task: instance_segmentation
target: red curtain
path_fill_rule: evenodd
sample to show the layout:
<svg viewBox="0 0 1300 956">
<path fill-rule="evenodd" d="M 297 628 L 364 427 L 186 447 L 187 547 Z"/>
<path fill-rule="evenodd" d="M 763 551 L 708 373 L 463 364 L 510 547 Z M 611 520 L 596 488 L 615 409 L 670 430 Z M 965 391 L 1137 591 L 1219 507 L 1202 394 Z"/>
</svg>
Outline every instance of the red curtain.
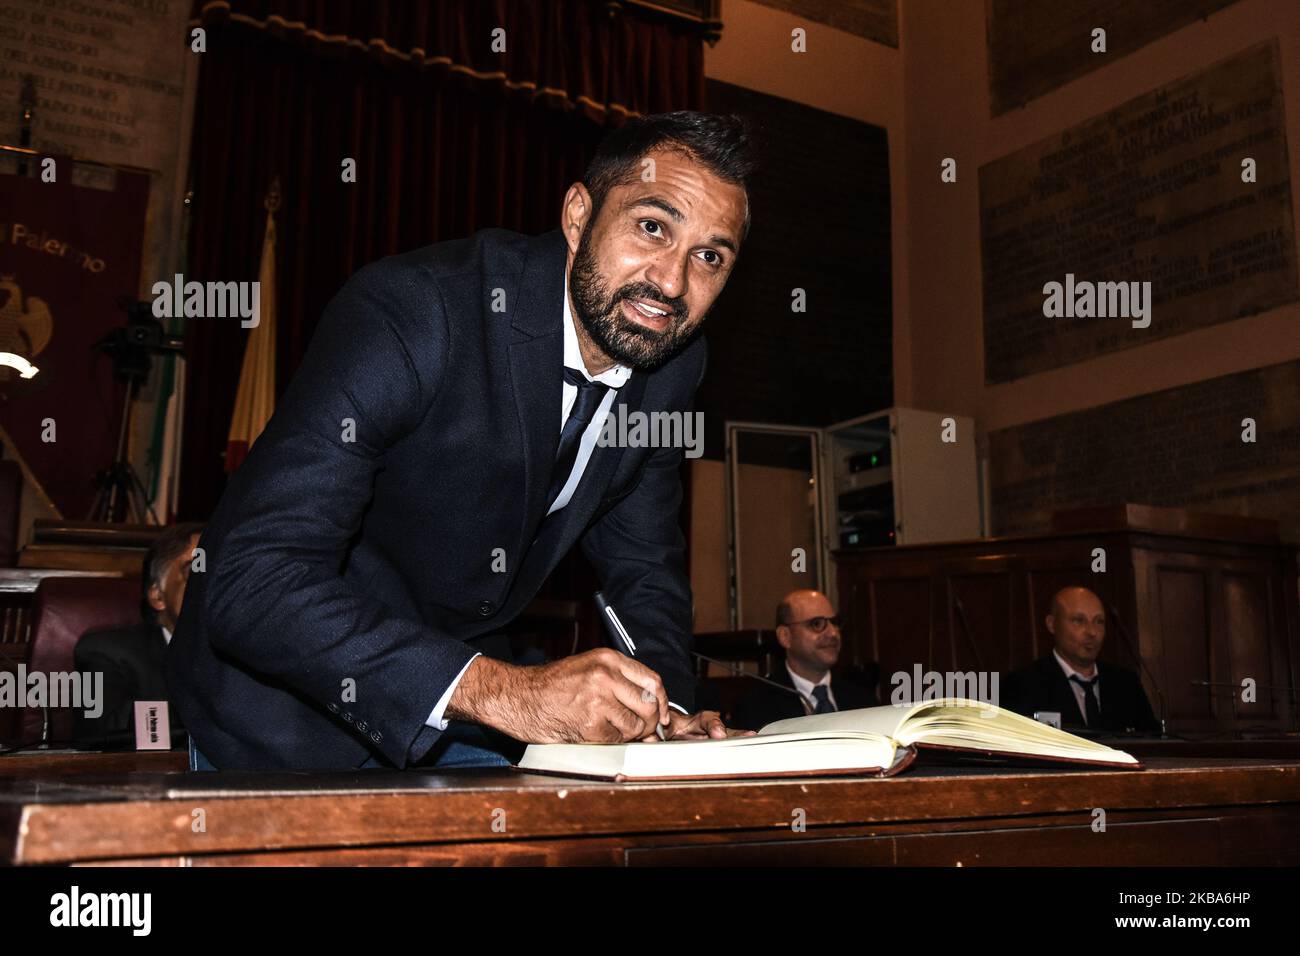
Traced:
<svg viewBox="0 0 1300 956">
<path fill-rule="evenodd" d="M 698 27 L 600 0 L 456 0 L 452 2 L 383 2 L 379 0 L 259 0 L 195 3 L 195 24 L 206 28 L 191 153 L 192 220 L 186 280 L 256 280 L 265 218 L 262 198 L 277 175 L 282 187 L 278 223 L 278 388 L 289 382 L 325 305 L 351 273 L 374 259 L 493 226 L 534 233 L 557 227 L 562 192 L 581 174 L 605 128 L 633 114 L 703 106 L 703 39 Z M 247 332 L 231 319 L 190 319 L 186 333 L 187 391 L 179 513 L 186 519 L 207 518 L 225 486 L 222 459 Z M 342 182 L 343 160 L 356 161 L 356 183 Z M 492 51 L 496 29 L 504 29 L 505 52 Z"/>
</svg>

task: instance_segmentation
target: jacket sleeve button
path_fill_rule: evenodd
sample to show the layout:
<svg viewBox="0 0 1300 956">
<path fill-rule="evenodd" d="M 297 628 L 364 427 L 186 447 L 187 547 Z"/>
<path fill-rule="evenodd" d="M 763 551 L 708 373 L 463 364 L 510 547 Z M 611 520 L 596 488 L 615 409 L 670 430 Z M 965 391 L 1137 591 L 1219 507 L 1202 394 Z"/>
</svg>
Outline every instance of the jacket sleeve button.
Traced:
<svg viewBox="0 0 1300 956">
<path fill-rule="evenodd" d="M 487 617 L 491 616 L 495 608 L 493 602 L 489 601 L 481 601 L 477 609 L 479 615 L 482 617 Z"/>
</svg>

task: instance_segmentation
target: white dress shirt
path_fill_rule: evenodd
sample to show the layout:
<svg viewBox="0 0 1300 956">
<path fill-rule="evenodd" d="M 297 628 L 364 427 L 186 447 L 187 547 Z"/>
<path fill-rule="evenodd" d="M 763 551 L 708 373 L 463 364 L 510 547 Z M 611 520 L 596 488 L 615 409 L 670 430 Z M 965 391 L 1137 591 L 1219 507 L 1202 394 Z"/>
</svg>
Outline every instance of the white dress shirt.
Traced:
<svg viewBox="0 0 1300 956">
<path fill-rule="evenodd" d="M 1087 676 L 1075 670 L 1053 649 L 1053 655 L 1061 668 L 1074 695 L 1086 726 L 1087 720 L 1086 701 L 1084 696 L 1086 688 L 1071 680 L 1069 676 L 1077 674 L 1082 680 L 1090 680 Z M 1092 690 L 1100 707 L 1100 681 L 1093 685 Z M 1099 666 L 1095 664 L 1093 677 L 1098 677 L 1100 672 Z"/>
<path fill-rule="evenodd" d="M 568 295 L 568 277 L 566 269 L 565 292 L 563 299 L 563 364 L 580 372 L 590 381 L 598 381 L 611 387 L 582 436 L 572 470 L 566 483 L 548 509 L 548 515 L 567 506 L 586 469 L 616 396 L 616 389 L 625 384 L 632 372 L 631 367 L 616 365 L 596 376 L 589 374 L 582 357 Z M 475 658 L 476 654 L 449 685 L 437 703 L 425 724 L 444 731 L 449 723 L 443 716 L 456 687 Z M 578 388 L 565 381 L 562 385 L 562 403 L 558 429 L 562 431 L 576 401 Z"/>
<path fill-rule="evenodd" d="M 831 682 L 831 674 L 828 670 L 819 681 L 815 684 L 796 673 L 790 668 L 787 661 L 786 667 L 795 688 L 801 695 L 806 711 L 810 714 L 814 712 L 817 703 L 813 693 L 814 687 L 823 685 L 827 687 L 827 692 L 830 703 L 838 711 L 838 705 L 830 688 Z"/>
<path fill-rule="evenodd" d="M 160 626 L 165 640 L 165 644 L 169 645 L 172 638 L 172 631 L 164 626 Z"/>
</svg>

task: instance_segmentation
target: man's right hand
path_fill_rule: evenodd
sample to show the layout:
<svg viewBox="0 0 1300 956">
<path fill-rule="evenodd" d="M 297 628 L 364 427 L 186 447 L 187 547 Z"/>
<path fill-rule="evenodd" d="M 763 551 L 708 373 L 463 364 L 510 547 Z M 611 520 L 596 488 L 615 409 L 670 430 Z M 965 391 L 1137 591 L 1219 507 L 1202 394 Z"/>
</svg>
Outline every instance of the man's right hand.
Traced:
<svg viewBox="0 0 1300 956">
<path fill-rule="evenodd" d="M 455 689 L 444 714 L 447 718 L 472 721 L 490 726 L 524 743 L 619 742 L 639 740 L 655 733 L 656 724 L 670 722 L 667 695 L 658 674 L 646 666 L 609 648 L 599 648 L 539 666 L 520 667 L 482 656 L 473 660 Z"/>
</svg>

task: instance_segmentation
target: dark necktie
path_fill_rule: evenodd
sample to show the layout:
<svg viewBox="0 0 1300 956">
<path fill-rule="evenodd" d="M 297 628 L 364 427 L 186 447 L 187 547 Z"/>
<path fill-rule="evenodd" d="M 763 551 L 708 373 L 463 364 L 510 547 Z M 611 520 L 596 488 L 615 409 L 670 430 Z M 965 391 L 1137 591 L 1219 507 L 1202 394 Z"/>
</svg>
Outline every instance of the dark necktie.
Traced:
<svg viewBox="0 0 1300 956">
<path fill-rule="evenodd" d="M 611 386 L 600 382 L 588 380 L 581 372 L 566 366 L 563 373 L 564 381 L 577 388 L 577 395 L 569 416 L 562 429 L 547 502 L 553 503 L 567 482 L 576 460 L 582 436 Z"/>
<path fill-rule="evenodd" d="M 1091 729 L 1098 729 L 1100 725 L 1100 708 L 1098 699 L 1095 692 L 1095 686 L 1098 680 L 1097 675 L 1090 679 L 1085 679 L 1074 673 L 1068 679 L 1083 688 L 1085 703 L 1085 716 L 1087 725 Z"/>
<path fill-rule="evenodd" d="M 813 713 L 817 714 L 830 713 L 835 712 L 835 708 L 830 699 L 829 694 L 829 686 L 820 684 L 813 687 L 813 696 L 817 702 Z"/>
</svg>

